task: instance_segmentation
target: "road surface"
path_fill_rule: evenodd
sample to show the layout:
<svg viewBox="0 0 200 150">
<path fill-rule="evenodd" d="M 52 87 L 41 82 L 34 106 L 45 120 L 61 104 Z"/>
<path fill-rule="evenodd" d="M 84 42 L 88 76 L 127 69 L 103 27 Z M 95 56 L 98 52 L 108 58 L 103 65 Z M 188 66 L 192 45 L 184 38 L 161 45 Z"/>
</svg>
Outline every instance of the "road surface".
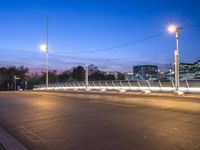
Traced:
<svg viewBox="0 0 200 150">
<path fill-rule="evenodd" d="M 149 96 L 124 95 L 82 94 L 70 94 L 43 92 L 0 92 L 0 126 L 21 143 L 28 149 L 35 150 L 200 150 L 200 99 L 196 98 L 159 97 Z"/>
</svg>

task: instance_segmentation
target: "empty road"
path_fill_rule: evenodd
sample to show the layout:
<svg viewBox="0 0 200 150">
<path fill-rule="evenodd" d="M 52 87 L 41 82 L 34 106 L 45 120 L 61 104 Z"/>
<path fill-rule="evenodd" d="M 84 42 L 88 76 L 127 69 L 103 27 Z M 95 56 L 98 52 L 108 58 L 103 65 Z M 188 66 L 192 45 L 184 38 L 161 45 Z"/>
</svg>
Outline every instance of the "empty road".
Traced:
<svg viewBox="0 0 200 150">
<path fill-rule="evenodd" d="M 200 99 L 196 98 L 188 98 L 145 96 L 132 95 L 86 94 L 59 93 L 53 92 L 0 92 L 0 127 L 4 129 L 21 143 L 28 149 L 33 150 L 200 150 Z"/>
</svg>

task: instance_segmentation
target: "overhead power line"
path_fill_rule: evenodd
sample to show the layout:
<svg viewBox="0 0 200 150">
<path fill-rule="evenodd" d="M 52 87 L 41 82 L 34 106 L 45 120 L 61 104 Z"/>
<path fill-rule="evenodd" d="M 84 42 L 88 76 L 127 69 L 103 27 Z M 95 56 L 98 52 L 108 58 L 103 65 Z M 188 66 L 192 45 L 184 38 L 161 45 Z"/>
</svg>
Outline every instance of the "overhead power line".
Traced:
<svg viewBox="0 0 200 150">
<path fill-rule="evenodd" d="M 185 26 L 181 28 L 183 29 L 187 29 L 200 28 L 200 25 L 193 25 L 191 26 Z"/>
<path fill-rule="evenodd" d="M 153 36 L 146 37 L 142 39 L 131 42 L 126 43 L 118 45 L 112 46 L 113 47 L 104 48 L 100 49 L 90 50 L 79 52 L 67 52 L 67 54 L 81 54 L 94 53 L 98 52 L 111 50 L 116 49 L 123 47 L 125 47 L 131 45 L 137 44 L 142 42 L 156 38 L 162 35 L 164 33 L 158 33 L 160 34 L 151 35 Z"/>
<path fill-rule="evenodd" d="M 67 56 L 71 55 L 82 54 L 95 53 L 105 51 L 116 49 L 123 47 L 124 47 L 140 43 L 146 41 L 156 38 L 162 35 L 164 33 L 160 33 L 158 34 L 157 34 L 147 37 L 134 41 L 130 42 L 117 45 L 110 47 L 100 49 L 88 50 L 84 51 L 74 52 L 73 51 L 69 52 L 66 51 L 66 53 L 52 54 L 50 54 L 54 56 L 65 55 L 69 55 Z M 9 51 L 18 52 L 29 53 L 29 54 L 33 53 L 31 54 L 37 54 L 36 52 L 24 51 L 26 50 L 21 50 L 17 49 L 19 50 L 11 50 Z M 7 51 L 10 49 L 3 49 Z M 54 48 L 53 50 L 55 50 Z"/>
</svg>

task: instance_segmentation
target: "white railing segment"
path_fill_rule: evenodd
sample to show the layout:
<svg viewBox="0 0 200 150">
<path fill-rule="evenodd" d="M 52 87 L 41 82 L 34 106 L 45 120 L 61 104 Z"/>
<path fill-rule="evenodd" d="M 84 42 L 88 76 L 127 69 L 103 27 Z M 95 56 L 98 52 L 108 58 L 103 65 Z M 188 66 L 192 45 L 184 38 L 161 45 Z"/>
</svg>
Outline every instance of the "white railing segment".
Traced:
<svg viewBox="0 0 200 150">
<path fill-rule="evenodd" d="M 85 82 L 71 82 L 59 83 L 55 83 L 49 84 L 49 86 L 47 89 L 45 84 L 37 85 L 34 86 L 34 90 L 97 90 L 104 91 L 108 90 L 127 91 L 141 91 L 160 92 L 174 92 L 175 90 L 174 81 L 158 81 L 154 82 L 146 81 L 89 81 L 88 83 L 88 87 L 86 87 Z M 185 81 L 180 81 L 180 88 L 179 90 L 185 93 L 200 93 L 200 80 L 183 80 Z"/>
</svg>

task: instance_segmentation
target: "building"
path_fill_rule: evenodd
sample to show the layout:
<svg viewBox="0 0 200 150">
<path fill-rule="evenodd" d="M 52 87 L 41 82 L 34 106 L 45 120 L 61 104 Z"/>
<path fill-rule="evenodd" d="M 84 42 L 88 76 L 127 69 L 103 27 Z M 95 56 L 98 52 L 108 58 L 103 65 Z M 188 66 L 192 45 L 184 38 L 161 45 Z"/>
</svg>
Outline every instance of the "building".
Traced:
<svg viewBox="0 0 200 150">
<path fill-rule="evenodd" d="M 110 75 L 114 77 L 116 81 L 117 80 L 125 80 L 125 74 L 117 71 L 113 71 L 115 72 L 106 72 L 106 75 Z"/>
<path fill-rule="evenodd" d="M 195 77 L 195 72 L 194 74 L 195 70 L 195 65 L 191 63 L 180 63 L 179 68 L 180 80 L 188 80 L 196 78 Z"/>
<path fill-rule="evenodd" d="M 166 76 L 165 72 L 158 71 L 158 74 L 157 79 L 160 80 L 166 80 Z"/>
<path fill-rule="evenodd" d="M 120 72 L 115 71 L 113 72 L 106 72 L 106 75 L 111 75 L 115 77 L 115 79 L 118 79 L 119 73 Z"/>
<path fill-rule="evenodd" d="M 200 79 L 200 60 L 198 60 L 198 61 L 194 63 L 195 74 L 195 78 Z"/>
<path fill-rule="evenodd" d="M 134 74 L 131 72 L 127 72 L 129 73 L 125 73 L 125 80 L 128 81 L 133 81 L 134 79 Z"/>
<path fill-rule="evenodd" d="M 134 80 L 144 80 L 142 81 L 149 80 L 157 80 L 158 74 L 158 67 L 155 65 L 137 65 L 139 66 L 134 66 L 133 68 Z"/>
<path fill-rule="evenodd" d="M 180 63 L 179 68 L 180 74 L 191 73 L 194 71 L 195 65 L 191 63 Z"/>
<path fill-rule="evenodd" d="M 200 60 L 196 61 L 198 62 L 190 63 L 180 63 L 179 68 L 179 72 L 180 80 L 187 80 L 196 79 L 200 79 Z M 170 71 L 166 73 L 166 76 L 168 80 L 174 80 L 174 69 L 170 70 Z"/>
</svg>

